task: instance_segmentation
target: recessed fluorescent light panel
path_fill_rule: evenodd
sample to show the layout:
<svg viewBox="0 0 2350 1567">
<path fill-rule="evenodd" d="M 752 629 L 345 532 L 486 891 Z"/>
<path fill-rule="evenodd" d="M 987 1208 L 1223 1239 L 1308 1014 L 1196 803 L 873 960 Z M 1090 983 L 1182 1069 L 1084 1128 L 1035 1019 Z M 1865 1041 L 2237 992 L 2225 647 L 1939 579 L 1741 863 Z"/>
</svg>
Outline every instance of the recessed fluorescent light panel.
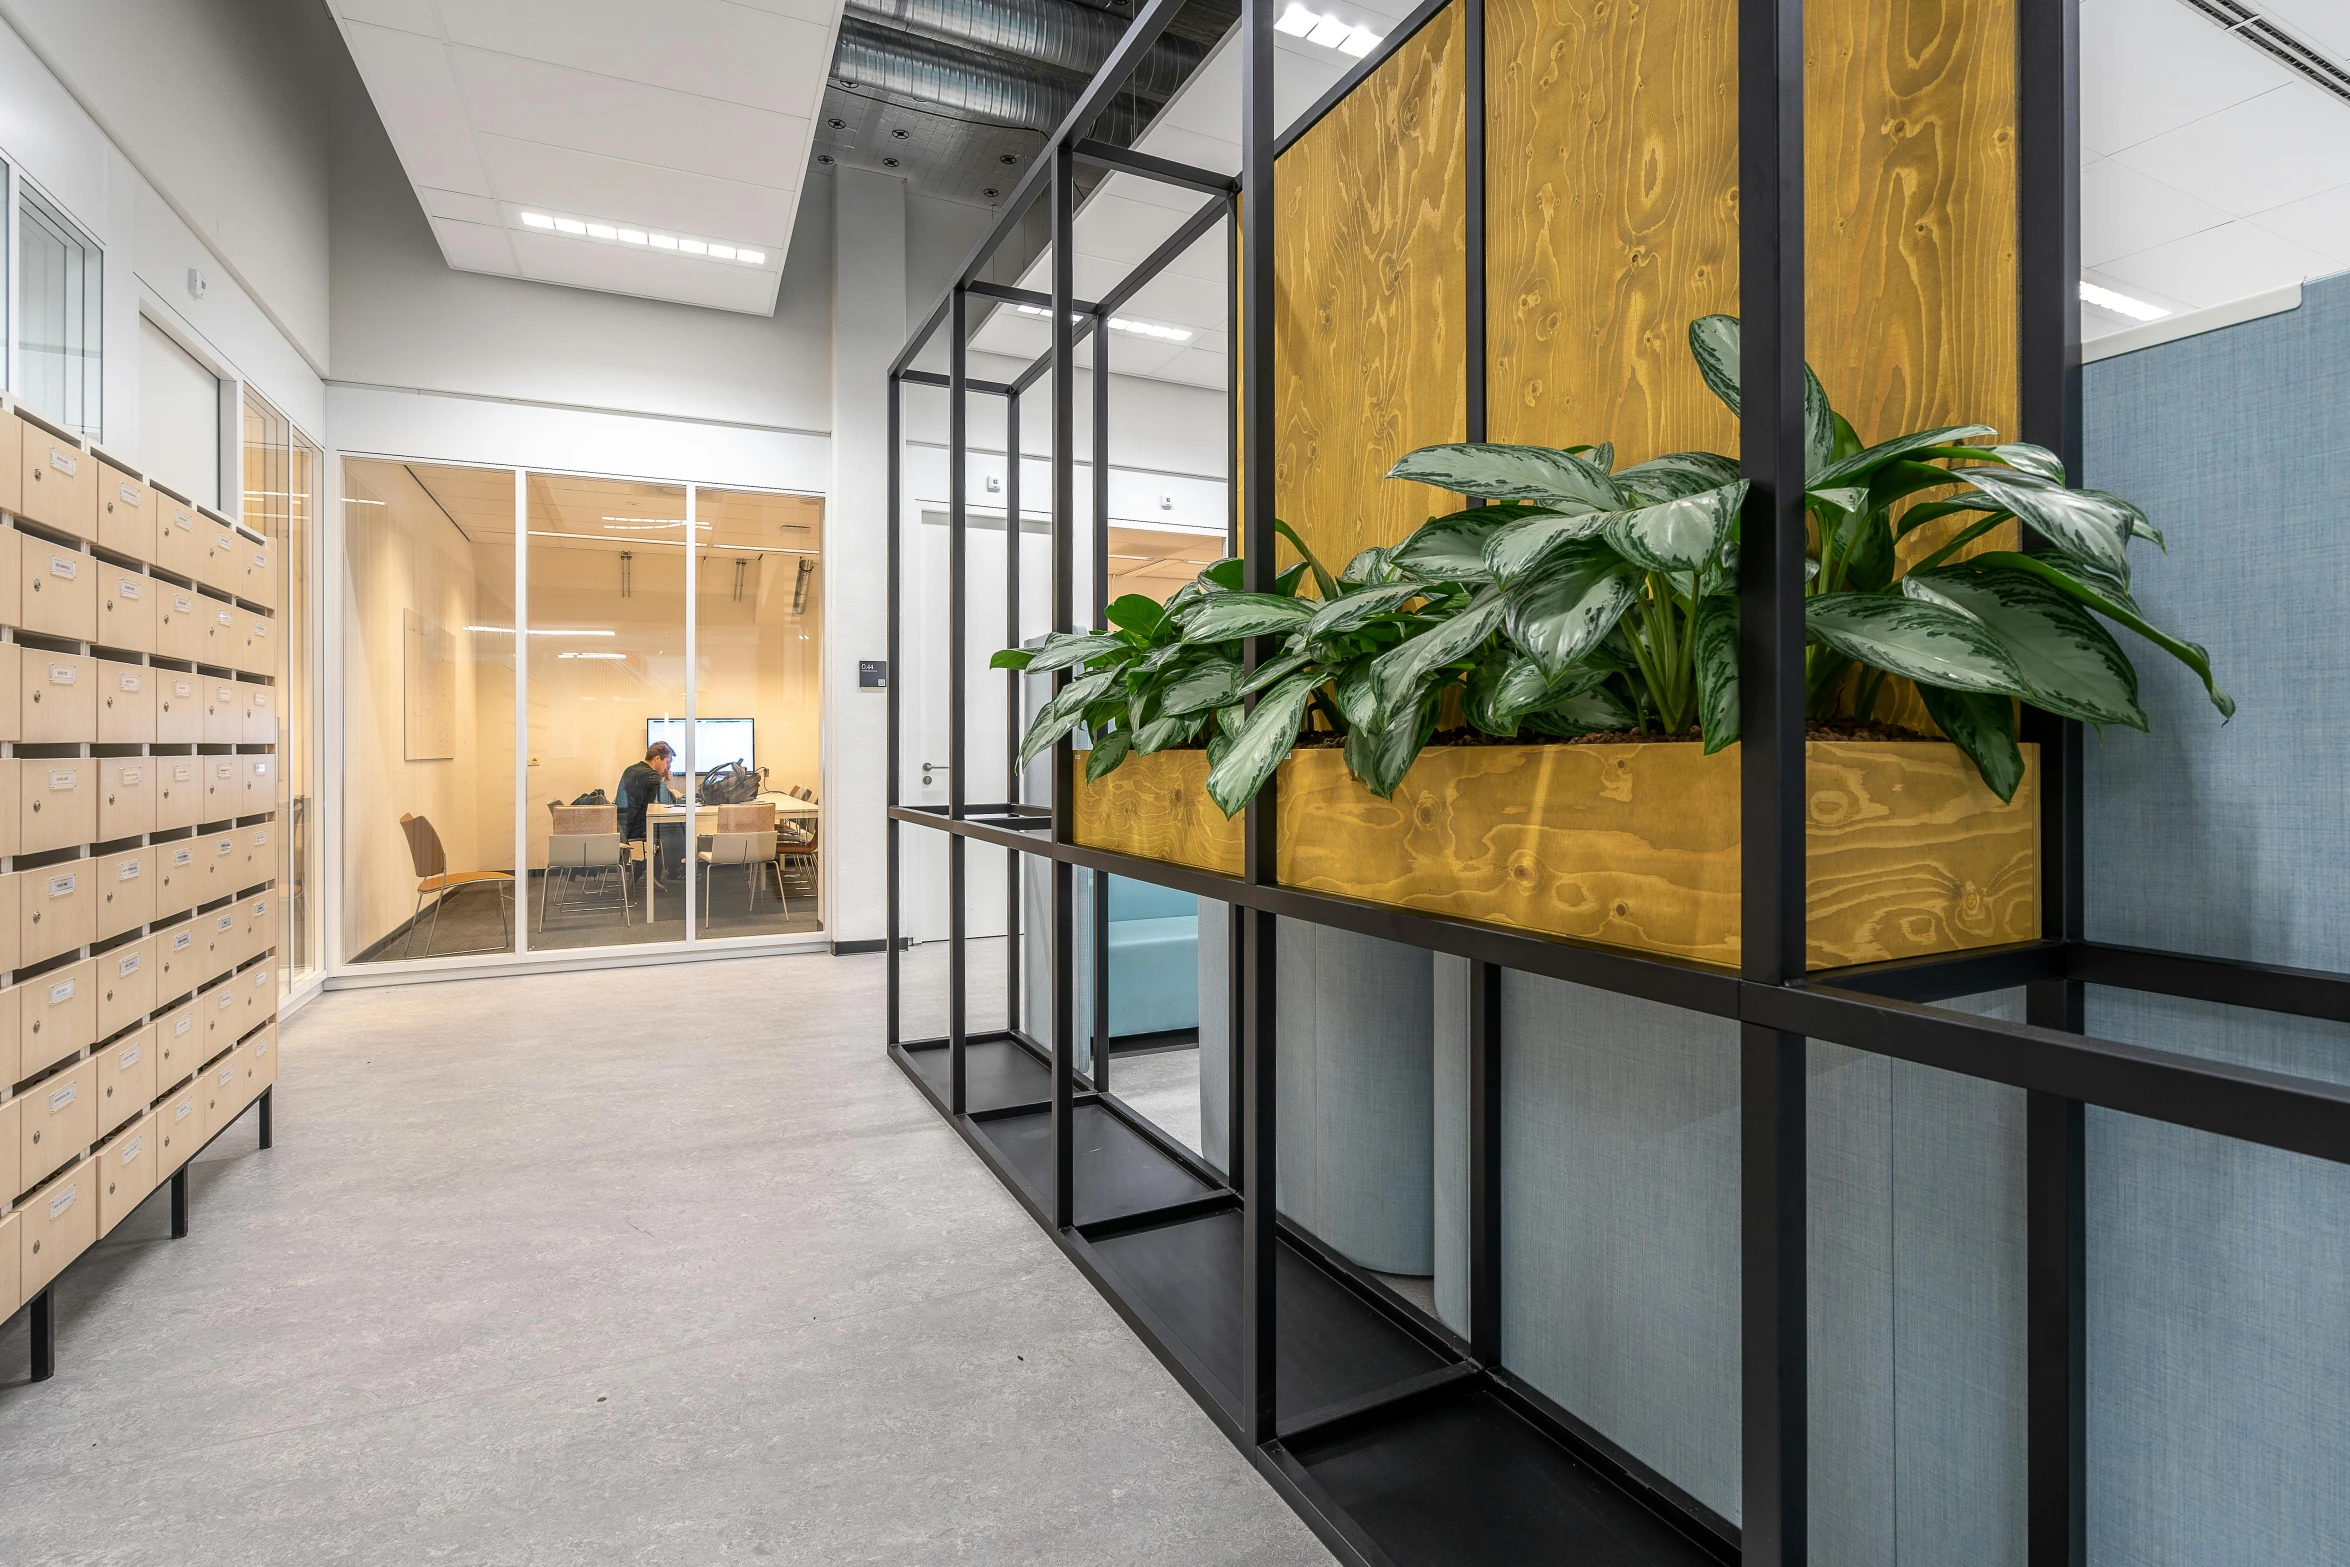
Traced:
<svg viewBox="0 0 2350 1567">
<path fill-rule="evenodd" d="M 2139 322 L 2149 322 L 2164 318 L 2172 313 L 2169 309 L 2130 297 L 2082 280 L 2078 286 L 2078 297 L 2082 301 Z"/>
<path fill-rule="evenodd" d="M 1276 31 L 1358 58 L 1366 56 L 1382 41 L 1384 35 L 1376 33 L 1365 27 L 1347 23 L 1337 16 L 1317 13 L 1300 4 L 1292 3 L 1274 24 Z"/>
<path fill-rule="evenodd" d="M 525 210 L 518 215 L 526 228 L 628 247 L 645 248 L 692 255 L 754 266 L 764 266 L 768 256 L 760 249 L 679 236 Z"/>
<path fill-rule="evenodd" d="M 1172 342 L 1186 342 L 1195 335 L 1190 329 L 1120 317 L 1112 317 L 1109 322 L 1111 329 L 1120 332 Z M 1032 317 L 1050 319 L 1049 308 L 1023 304 L 1016 307 L 1018 313 Z M 1072 320 L 1082 319 L 1081 315 L 1072 312 Z"/>
</svg>

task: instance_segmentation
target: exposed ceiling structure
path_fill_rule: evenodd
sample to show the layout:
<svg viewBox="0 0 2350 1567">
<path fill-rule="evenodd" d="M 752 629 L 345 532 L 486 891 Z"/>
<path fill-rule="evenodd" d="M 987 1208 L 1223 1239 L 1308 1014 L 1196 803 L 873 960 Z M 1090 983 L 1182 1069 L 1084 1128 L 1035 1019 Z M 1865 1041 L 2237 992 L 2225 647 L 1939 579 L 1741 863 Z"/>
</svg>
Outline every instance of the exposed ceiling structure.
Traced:
<svg viewBox="0 0 2350 1567">
<path fill-rule="evenodd" d="M 757 314 L 773 313 L 841 13 L 838 0 L 329 0 L 358 69 L 452 268 Z"/>
<path fill-rule="evenodd" d="M 525 481 L 532 548 L 608 551 L 678 548 L 685 532 L 686 489 L 681 485 L 532 472 Z M 514 478 L 511 469 L 366 460 L 351 463 L 351 506 L 422 499 L 471 544 L 510 551 L 515 525 Z M 705 554 L 820 554 L 824 504 L 821 498 L 776 492 L 698 488 L 695 497 L 695 532 Z"/>
</svg>

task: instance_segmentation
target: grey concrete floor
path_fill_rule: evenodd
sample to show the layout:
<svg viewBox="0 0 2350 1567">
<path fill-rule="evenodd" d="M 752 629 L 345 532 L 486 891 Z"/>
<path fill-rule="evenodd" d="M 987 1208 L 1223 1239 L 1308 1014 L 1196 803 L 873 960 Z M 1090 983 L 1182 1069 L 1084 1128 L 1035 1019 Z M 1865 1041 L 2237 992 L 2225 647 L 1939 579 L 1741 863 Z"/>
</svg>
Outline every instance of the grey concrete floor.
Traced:
<svg viewBox="0 0 2350 1567">
<path fill-rule="evenodd" d="M 286 1025 L 275 1150 L 259 1153 L 248 1115 L 194 1167 L 193 1235 L 173 1242 L 160 1194 L 71 1270 L 59 1286 L 59 1375 L 27 1385 L 22 1315 L 0 1338 L 0 1562 L 177 1564 L 874 1562 L 1309 1563 L 1327 1554 L 881 1053 L 882 958 L 774 958 L 344 992 L 325 996 Z"/>
</svg>

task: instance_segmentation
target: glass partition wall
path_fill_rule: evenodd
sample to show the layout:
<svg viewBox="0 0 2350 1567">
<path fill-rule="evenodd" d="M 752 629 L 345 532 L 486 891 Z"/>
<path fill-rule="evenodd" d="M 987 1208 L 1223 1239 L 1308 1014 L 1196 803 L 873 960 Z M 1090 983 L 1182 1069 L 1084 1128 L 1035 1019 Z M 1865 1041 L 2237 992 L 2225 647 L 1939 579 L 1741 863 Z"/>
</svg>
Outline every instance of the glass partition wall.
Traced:
<svg viewBox="0 0 2350 1567">
<path fill-rule="evenodd" d="M 363 965 L 820 932 L 820 500 L 796 495 L 589 476 L 346 458 L 343 956 Z"/>
</svg>

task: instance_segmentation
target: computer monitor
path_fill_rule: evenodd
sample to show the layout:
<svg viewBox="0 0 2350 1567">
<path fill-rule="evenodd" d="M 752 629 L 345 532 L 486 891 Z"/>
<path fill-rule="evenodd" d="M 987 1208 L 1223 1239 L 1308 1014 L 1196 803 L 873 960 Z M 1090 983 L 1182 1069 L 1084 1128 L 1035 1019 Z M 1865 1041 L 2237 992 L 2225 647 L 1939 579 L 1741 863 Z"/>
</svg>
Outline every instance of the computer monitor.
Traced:
<svg viewBox="0 0 2350 1567">
<path fill-rule="evenodd" d="M 757 765 L 755 750 L 755 721 L 749 718 L 699 718 L 695 724 L 695 742 L 689 762 L 695 774 L 705 774 L 734 760 L 754 769 Z M 662 741 L 671 745 L 681 772 L 688 764 L 685 721 L 681 718 L 648 718 L 646 725 L 646 747 Z"/>
</svg>

